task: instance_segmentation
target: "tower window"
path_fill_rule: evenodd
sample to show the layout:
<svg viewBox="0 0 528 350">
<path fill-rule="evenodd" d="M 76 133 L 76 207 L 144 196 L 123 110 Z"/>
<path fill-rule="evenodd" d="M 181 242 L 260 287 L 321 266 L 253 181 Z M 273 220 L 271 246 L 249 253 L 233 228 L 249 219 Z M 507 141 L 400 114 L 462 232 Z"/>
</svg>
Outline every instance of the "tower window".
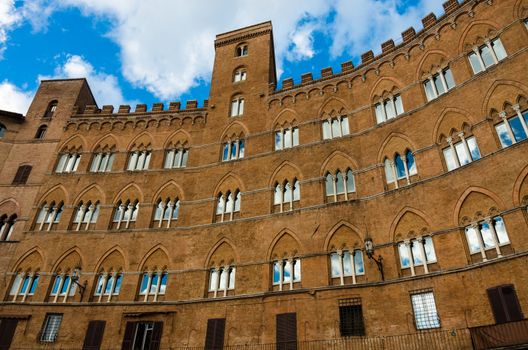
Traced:
<svg viewBox="0 0 528 350">
<path fill-rule="evenodd" d="M 248 54 L 248 45 L 246 44 L 242 44 L 238 46 L 237 46 L 235 54 L 236 58 L 237 57 L 247 56 Z"/>
<path fill-rule="evenodd" d="M 44 118 L 49 119 L 50 119 L 53 117 L 56 110 L 57 109 L 58 101 L 54 100 L 49 103 L 45 113 Z"/>
<path fill-rule="evenodd" d="M 233 77 L 233 82 L 238 82 L 245 81 L 247 77 L 247 72 L 245 68 L 240 68 L 236 70 Z"/>
<path fill-rule="evenodd" d="M 47 129 L 47 126 L 45 125 L 41 125 L 38 129 L 36 133 L 34 138 L 37 139 L 43 139 Z"/>
</svg>

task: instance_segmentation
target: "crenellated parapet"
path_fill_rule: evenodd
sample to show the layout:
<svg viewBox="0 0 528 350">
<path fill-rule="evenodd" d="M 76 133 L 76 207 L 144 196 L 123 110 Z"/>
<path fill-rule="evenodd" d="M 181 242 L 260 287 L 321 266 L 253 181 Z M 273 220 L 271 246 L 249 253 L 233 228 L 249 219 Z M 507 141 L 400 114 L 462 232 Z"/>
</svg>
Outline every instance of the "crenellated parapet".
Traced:
<svg viewBox="0 0 528 350">
<path fill-rule="evenodd" d="M 331 67 L 321 69 L 320 74 L 320 78 L 314 80 L 312 73 L 306 73 L 301 76 L 300 83 L 296 84 L 292 77 L 284 78 L 281 87 L 278 91 L 273 84 L 270 84 L 269 91 L 270 95 L 276 95 L 289 94 L 289 90 L 307 87 L 311 90 L 312 85 L 325 81 L 334 80 L 335 86 L 346 79 L 348 87 L 351 87 L 351 83 L 356 77 L 360 77 L 364 83 L 367 78 L 367 74 L 373 72 L 378 76 L 381 65 L 389 63 L 390 67 L 395 67 L 396 63 L 396 58 L 402 55 L 409 61 L 411 50 L 416 47 L 425 50 L 425 43 L 428 38 L 433 37 L 437 40 L 440 40 L 440 31 L 447 26 L 454 30 L 456 28 L 458 17 L 465 15 L 470 17 L 474 16 L 473 8 L 479 3 L 484 2 L 491 6 L 492 0 L 456 0 L 449 0 L 443 3 L 444 14 L 438 17 L 433 13 L 426 15 L 422 20 L 422 24 L 423 28 L 417 32 L 415 28 L 411 27 L 401 33 L 401 39 L 396 42 L 392 39 L 387 40 L 381 44 L 381 52 L 376 55 L 372 49 L 360 55 L 361 59 L 360 63 L 357 67 L 350 61 L 342 63 L 340 72 L 333 72 Z"/>
<path fill-rule="evenodd" d="M 73 109 L 71 117 L 64 130 L 115 130 L 113 129 L 123 130 L 127 128 L 135 129 L 202 124 L 206 124 L 208 104 L 208 100 L 205 100 L 200 108 L 197 100 L 188 100 L 184 108 L 181 108 L 181 102 L 170 102 L 167 110 L 163 103 L 154 103 L 149 111 L 146 104 L 137 104 L 134 111 L 131 111 L 130 105 L 120 105 L 117 109 L 111 105 L 104 105 L 101 109 L 94 105 L 90 105 L 86 106 L 83 112 L 79 113 L 79 109 L 75 106 Z"/>
</svg>

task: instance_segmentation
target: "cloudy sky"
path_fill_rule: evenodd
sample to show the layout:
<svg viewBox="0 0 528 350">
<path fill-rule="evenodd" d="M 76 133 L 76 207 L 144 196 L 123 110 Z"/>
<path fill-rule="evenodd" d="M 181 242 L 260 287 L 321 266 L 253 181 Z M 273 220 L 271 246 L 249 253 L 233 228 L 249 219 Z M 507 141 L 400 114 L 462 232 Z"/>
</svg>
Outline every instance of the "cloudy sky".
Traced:
<svg viewBox="0 0 528 350">
<path fill-rule="evenodd" d="M 213 42 L 216 34 L 269 20 L 273 23 L 279 80 L 290 76 L 299 82 L 301 73 L 312 72 L 315 78 L 319 76 L 320 69 L 331 66 L 338 72 L 341 62 L 352 60 L 357 64 L 361 54 L 371 49 L 377 54 L 381 43 L 392 37 L 398 43 L 402 32 L 410 26 L 421 29 L 421 18 L 431 12 L 442 15 L 442 0 L 189 0 L 0 0 L 0 109 L 25 113 L 41 79 L 87 77 L 98 104 L 128 104 L 179 101 L 190 99 L 204 100 L 208 97 L 214 50 Z"/>
</svg>

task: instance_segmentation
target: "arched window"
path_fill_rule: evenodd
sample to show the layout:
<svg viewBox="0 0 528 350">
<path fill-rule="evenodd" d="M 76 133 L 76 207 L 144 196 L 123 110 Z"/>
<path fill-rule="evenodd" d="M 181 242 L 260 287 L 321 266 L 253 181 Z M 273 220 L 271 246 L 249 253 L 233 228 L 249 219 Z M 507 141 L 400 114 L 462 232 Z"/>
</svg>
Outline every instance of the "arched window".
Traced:
<svg viewBox="0 0 528 350">
<path fill-rule="evenodd" d="M 430 101 L 445 93 L 456 85 L 450 68 L 446 66 L 446 68 L 437 70 L 436 73 L 430 75 L 423 83 L 424 89 L 426 93 L 427 100 Z"/>
<path fill-rule="evenodd" d="M 240 57 L 247 56 L 248 54 L 248 45 L 246 44 L 241 44 L 236 47 L 235 54 L 236 57 Z"/>
<path fill-rule="evenodd" d="M 140 150 L 136 150 L 129 152 L 129 158 L 128 163 L 127 170 L 132 171 L 139 171 L 148 169 L 151 157 L 151 150 L 145 149 Z"/>
<path fill-rule="evenodd" d="M 483 262 L 488 260 L 488 250 L 495 250 L 496 257 L 502 257 L 501 247 L 510 244 L 509 238 L 503 218 L 500 215 L 495 217 L 489 217 L 481 221 L 476 222 L 466 226 L 465 233 L 470 255 L 476 254 L 480 254 Z"/>
<path fill-rule="evenodd" d="M 436 255 L 433 243 L 433 240 L 431 236 L 425 236 L 402 241 L 398 243 L 398 250 L 400 258 L 400 265 L 402 270 L 409 269 L 412 276 L 416 275 L 416 266 L 422 266 L 424 274 L 429 272 L 428 264 L 436 263 Z"/>
<path fill-rule="evenodd" d="M 279 129 L 275 131 L 275 137 L 274 142 L 275 146 L 275 150 L 281 150 L 294 147 L 299 145 L 299 128 L 295 126 L 296 127 L 288 127 Z"/>
<path fill-rule="evenodd" d="M 235 289 L 235 281 L 236 267 L 228 265 L 227 266 L 215 267 L 210 270 L 209 283 L 209 289 L 208 289 L 210 296 L 217 298 L 218 296 L 219 291 L 222 294 L 219 296 L 227 296 L 229 291 Z"/>
<path fill-rule="evenodd" d="M 72 222 L 72 229 L 77 231 L 84 230 L 94 229 L 99 215 L 100 209 L 100 205 L 99 201 L 93 203 L 89 201 L 84 204 L 82 200 L 77 206 L 75 210 Z"/>
<path fill-rule="evenodd" d="M 222 154 L 222 161 L 227 161 L 239 159 L 244 158 L 245 150 L 245 140 L 242 138 L 238 138 L 232 141 L 228 140 L 223 143 Z"/>
<path fill-rule="evenodd" d="M 54 303 L 59 302 L 67 302 L 69 298 L 75 296 L 77 285 L 74 281 L 78 279 L 78 276 L 74 276 L 74 272 L 69 271 L 68 272 L 56 274 L 54 280 L 50 294 L 50 301 Z"/>
<path fill-rule="evenodd" d="M 241 193 L 238 189 L 233 192 L 227 191 L 224 195 L 221 191 L 217 197 L 216 214 L 216 221 L 220 222 L 227 221 L 231 221 L 239 215 L 241 204 Z"/>
<path fill-rule="evenodd" d="M 13 302 L 24 302 L 29 298 L 27 297 L 33 296 L 35 292 L 38 285 L 39 279 L 39 274 L 34 272 L 20 272 L 15 275 L 9 294 Z"/>
<path fill-rule="evenodd" d="M 157 203 L 154 216 L 155 225 L 159 228 L 164 226 L 167 228 L 173 227 L 177 220 L 179 215 L 180 205 L 180 201 L 176 196 L 173 200 L 169 197 L 164 200 L 160 198 Z"/>
<path fill-rule="evenodd" d="M 186 167 L 187 162 L 189 153 L 188 149 L 183 148 L 181 147 L 175 148 L 167 149 L 165 153 L 165 157 L 164 168 L 166 169 L 181 168 Z"/>
<path fill-rule="evenodd" d="M 138 215 L 139 207 L 139 202 L 137 199 L 133 201 L 129 200 L 123 201 L 119 200 L 114 209 L 114 214 L 112 222 L 112 228 L 117 230 L 122 229 L 126 229 L 133 228 Z"/>
<path fill-rule="evenodd" d="M 343 250 L 339 250 L 330 254 L 331 272 L 331 279 L 339 279 L 339 284 L 343 285 L 347 283 L 357 284 L 357 280 L 356 277 L 365 274 L 363 255 L 362 251 L 359 249 L 349 250 L 345 249 Z"/>
<path fill-rule="evenodd" d="M 349 125 L 347 116 L 340 116 L 331 118 L 324 120 L 322 124 L 323 132 L 323 139 L 329 139 L 338 138 L 344 136 L 349 135 Z"/>
<path fill-rule="evenodd" d="M 44 118 L 49 119 L 51 119 L 54 115 L 55 112 L 57 108 L 58 102 L 57 100 L 54 100 L 49 103 L 45 113 Z"/>
<path fill-rule="evenodd" d="M 115 158 L 115 152 L 108 150 L 102 150 L 97 152 L 93 154 L 92 162 L 90 168 L 90 172 L 109 172 L 112 170 L 112 166 Z"/>
<path fill-rule="evenodd" d="M 448 171 L 452 170 L 470 163 L 471 162 L 480 159 L 481 155 L 477 144 L 475 136 L 466 137 L 463 132 L 459 132 L 456 139 L 453 137 L 448 137 L 447 140 L 448 147 L 443 149 L 443 153 Z"/>
<path fill-rule="evenodd" d="M 301 259 L 297 257 L 292 258 L 284 259 L 278 259 L 273 262 L 272 269 L 272 282 L 273 286 L 278 286 L 278 290 L 281 291 L 284 289 L 284 285 L 288 285 L 290 290 L 294 289 L 294 284 L 301 283 Z"/>
<path fill-rule="evenodd" d="M 41 125 L 38 129 L 36 133 L 34 138 L 37 139 L 43 139 L 47 130 L 47 126 L 45 125 Z"/>
<path fill-rule="evenodd" d="M 44 230 L 49 231 L 56 228 L 60 220 L 64 207 L 63 201 L 56 205 L 55 200 L 50 203 L 44 202 L 41 207 L 38 214 L 36 222 L 36 229 L 40 231 Z"/>
<path fill-rule="evenodd" d="M 165 295 L 168 278 L 168 273 L 165 271 L 152 271 L 150 272 L 144 272 L 142 278 L 140 285 L 139 291 L 139 295 L 144 297 L 144 302 L 151 301 L 157 301 L 160 295 Z"/>
<path fill-rule="evenodd" d="M 521 111 L 521 107 L 517 104 L 511 107 L 515 113 L 513 116 L 509 116 L 505 111 L 500 112 L 499 115 L 501 122 L 495 125 L 495 128 L 502 147 L 505 148 L 511 145 L 524 140 L 528 137 L 528 110 Z"/>
<path fill-rule="evenodd" d="M 399 188 L 399 180 L 405 179 L 407 184 L 411 183 L 410 177 L 417 174 L 417 169 L 413 153 L 407 149 L 402 157 L 399 153 L 396 153 L 393 160 L 386 158 L 384 162 L 386 180 L 388 184 L 395 183 L 395 188 Z"/>
<path fill-rule="evenodd" d="M 4 137 L 7 130 L 7 129 L 4 125 L 0 123 L 0 139 L 2 139 Z"/>
<path fill-rule="evenodd" d="M 60 154 L 55 170 L 56 173 L 72 173 L 76 171 L 80 162 L 81 157 L 80 153 L 76 152 L 69 152 Z"/>
<path fill-rule="evenodd" d="M 384 122 L 388 120 L 396 117 L 404 112 L 402 100 L 401 96 L 397 93 L 396 95 L 388 97 L 384 99 L 383 98 L 377 103 L 374 106 L 376 118 L 378 124 Z"/>
<path fill-rule="evenodd" d="M 247 77 L 247 70 L 244 68 L 239 68 L 235 70 L 233 77 L 233 81 L 234 83 L 238 82 L 245 81 Z"/>
<path fill-rule="evenodd" d="M 332 175 L 329 171 L 325 177 L 325 184 L 326 196 L 332 198 L 335 203 L 339 200 L 349 200 L 349 194 L 355 192 L 355 186 L 353 173 L 351 169 L 347 169 L 344 173 L 338 170 Z"/>
<path fill-rule="evenodd" d="M 298 180 L 294 179 L 293 181 L 285 180 L 282 184 L 276 183 L 274 187 L 274 212 L 282 212 L 286 210 L 292 210 L 299 204 L 297 204 L 300 200 L 300 185 Z"/>
<path fill-rule="evenodd" d="M 501 42 L 500 38 L 496 38 L 492 40 L 486 40 L 485 44 L 479 47 L 475 47 L 471 53 L 469 53 L 468 58 L 475 75 L 476 74 L 487 69 L 491 66 L 496 64 L 508 56 Z"/>
<path fill-rule="evenodd" d="M 118 296 L 119 294 L 123 279 L 123 274 L 120 272 L 102 272 L 97 276 L 97 280 L 94 291 L 94 297 L 97 297 L 97 302 L 100 302 L 105 298 L 107 302 L 112 301 L 112 297 Z"/>
<path fill-rule="evenodd" d="M 231 102 L 231 111 L 230 116 L 233 117 L 243 115 L 244 111 L 244 98 L 239 95 L 234 97 L 233 98 Z"/>
<path fill-rule="evenodd" d="M 17 219 L 17 215 L 13 213 L 10 217 L 6 214 L 0 216 L 0 241 L 9 241 L 9 240 L 14 229 L 14 225 L 15 225 Z"/>
</svg>

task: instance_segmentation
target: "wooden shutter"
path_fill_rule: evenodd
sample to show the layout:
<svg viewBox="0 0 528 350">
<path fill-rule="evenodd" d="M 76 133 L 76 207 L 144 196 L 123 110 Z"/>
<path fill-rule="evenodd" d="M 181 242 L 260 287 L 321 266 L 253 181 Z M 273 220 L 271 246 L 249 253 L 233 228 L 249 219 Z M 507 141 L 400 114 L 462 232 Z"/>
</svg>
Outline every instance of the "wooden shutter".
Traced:
<svg viewBox="0 0 528 350">
<path fill-rule="evenodd" d="M 517 296 L 513 285 L 505 285 L 496 287 L 487 290 L 488 295 L 496 323 L 502 323 L 522 320 L 523 316 Z"/>
<path fill-rule="evenodd" d="M 508 321 L 519 321 L 523 319 L 523 316 L 518 299 L 513 285 L 506 285 L 501 287 L 500 286 L 500 290 Z"/>
<path fill-rule="evenodd" d="M 106 321 L 96 320 L 89 322 L 83 345 L 83 350 L 99 350 L 101 345 L 105 327 Z"/>
<path fill-rule="evenodd" d="M 16 319 L 0 319 L 0 350 L 8 350 L 10 347 L 17 325 L 18 320 Z"/>
<path fill-rule="evenodd" d="M 296 313 L 287 313 L 283 314 L 276 314 L 276 336 L 277 350 L 297 350 L 297 336 L 296 317 Z"/>
<path fill-rule="evenodd" d="M 121 350 L 132 350 L 133 340 L 136 327 L 136 322 L 127 322 L 126 325 L 123 341 Z"/>
<path fill-rule="evenodd" d="M 207 329 L 205 345 L 205 350 L 222 350 L 224 345 L 225 323 L 225 318 L 221 318 L 217 319 L 209 319 L 207 325 Z"/>
<path fill-rule="evenodd" d="M 12 184 L 24 184 L 26 183 L 32 168 L 31 166 L 27 165 L 23 165 L 18 168 L 14 178 L 12 182 Z"/>
<path fill-rule="evenodd" d="M 163 327 L 163 322 L 154 322 L 153 331 L 149 349 L 152 350 L 158 350 L 160 347 L 162 333 Z"/>
</svg>

